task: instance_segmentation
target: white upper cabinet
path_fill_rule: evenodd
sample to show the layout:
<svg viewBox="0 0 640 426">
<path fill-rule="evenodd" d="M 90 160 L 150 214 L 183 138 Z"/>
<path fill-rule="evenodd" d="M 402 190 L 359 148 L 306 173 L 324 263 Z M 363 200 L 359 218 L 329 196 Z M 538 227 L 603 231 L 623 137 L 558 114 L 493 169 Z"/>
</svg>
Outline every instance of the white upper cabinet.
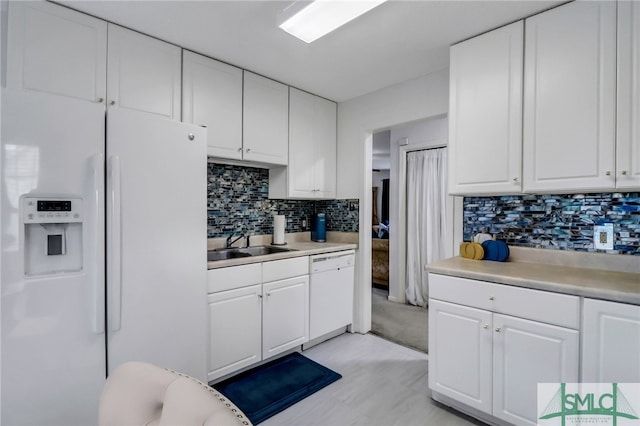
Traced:
<svg viewBox="0 0 640 426">
<path fill-rule="evenodd" d="M 528 18 L 525 23 L 524 125 L 523 138 L 523 188 L 525 192 L 540 192 L 579 191 L 610 189 L 615 186 L 615 136 L 616 50 L 616 3 L 583 1 L 570 3 Z"/>
<path fill-rule="evenodd" d="M 289 164 L 287 168 L 274 168 L 270 170 L 270 198 L 326 199 L 335 198 L 336 190 L 336 168 L 337 108 L 336 103 L 294 88 L 290 88 L 289 143 Z"/>
<path fill-rule="evenodd" d="M 288 109 L 289 105 L 288 94 L 288 86 L 244 70 L 243 134 L 243 160 L 278 165 L 287 165 L 288 159 Z"/>
<path fill-rule="evenodd" d="M 494 194 L 517 193 L 521 191 L 522 102 L 523 56 L 523 22 L 520 21 L 452 46 L 450 52 L 450 82 L 449 147 L 450 152 L 449 175 L 449 193 L 454 194 Z"/>
<path fill-rule="evenodd" d="M 640 3 L 636 1 L 619 1 L 618 6 L 618 75 L 617 98 L 617 133 L 616 188 L 640 190 Z"/>
<path fill-rule="evenodd" d="M 181 86 L 181 49 L 176 46 L 109 23 L 108 64 L 108 93 L 107 98 L 109 107 L 121 107 L 150 113 L 176 120 L 180 120 Z"/>
<path fill-rule="evenodd" d="M 183 56 L 182 119 L 186 122 L 206 126 L 208 131 L 208 155 L 216 157 L 241 160 L 243 152 L 242 145 L 242 104 L 243 74 L 242 69 L 229 65 L 189 51 L 184 51 Z"/>
<path fill-rule="evenodd" d="M 105 97 L 106 83 L 107 24 L 103 21 L 48 2 L 37 2 L 15 1 L 9 3 L 9 18 L 7 56 L 7 88 L 32 90 L 70 97 L 93 102 L 103 102 Z"/>
</svg>

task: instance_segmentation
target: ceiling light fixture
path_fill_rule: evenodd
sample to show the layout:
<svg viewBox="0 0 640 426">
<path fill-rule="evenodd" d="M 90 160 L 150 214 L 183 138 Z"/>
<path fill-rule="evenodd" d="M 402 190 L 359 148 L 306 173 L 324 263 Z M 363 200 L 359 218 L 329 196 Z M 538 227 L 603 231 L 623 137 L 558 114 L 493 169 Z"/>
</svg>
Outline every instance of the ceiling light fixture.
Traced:
<svg viewBox="0 0 640 426">
<path fill-rule="evenodd" d="M 285 31 L 307 43 L 312 42 L 383 3 L 388 0 L 319 0 L 311 1 L 297 0 L 285 9 L 279 17 L 279 27 Z"/>
</svg>

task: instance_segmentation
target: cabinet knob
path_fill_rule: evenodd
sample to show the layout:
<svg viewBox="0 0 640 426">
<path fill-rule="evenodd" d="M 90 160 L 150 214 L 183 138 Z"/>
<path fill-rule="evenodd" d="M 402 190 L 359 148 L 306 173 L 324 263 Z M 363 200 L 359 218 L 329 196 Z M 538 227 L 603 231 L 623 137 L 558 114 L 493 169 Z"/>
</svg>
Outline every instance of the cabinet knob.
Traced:
<svg viewBox="0 0 640 426">
<path fill-rule="evenodd" d="M 242 152 L 243 148 L 241 147 L 240 146 L 237 150 L 238 152 Z"/>
<path fill-rule="evenodd" d="M 501 332 L 502 328 L 500 327 L 498 327 L 494 330 L 497 332 Z"/>
<path fill-rule="evenodd" d="M 606 176 L 611 176 L 611 171 L 607 171 L 605 172 Z"/>
<path fill-rule="evenodd" d="M 191 141 L 193 141 L 195 139 L 195 135 L 193 133 L 189 133 L 188 135 L 188 139 Z"/>
<path fill-rule="evenodd" d="M 112 106 L 116 104 L 117 103 L 113 100 L 112 99 L 109 103 L 109 105 L 113 105 Z"/>
<path fill-rule="evenodd" d="M 517 177 L 515 177 L 512 179 L 514 183 L 515 183 L 519 182 L 519 178 Z"/>
<path fill-rule="evenodd" d="M 104 102 L 104 98 L 101 97 L 97 99 L 97 103 L 101 103 Z"/>
<path fill-rule="evenodd" d="M 262 299 L 263 298 L 262 294 L 259 294 L 257 295 L 259 299 Z"/>
<path fill-rule="evenodd" d="M 246 151 L 248 153 L 252 150 L 249 148 L 247 148 Z"/>
<path fill-rule="evenodd" d="M 489 327 L 489 325 L 488 324 L 484 324 L 483 327 L 483 329 L 488 329 Z"/>
<path fill-rule="evenodd" d="M 489 300 L 493 301 L 494 299 L 495 301 L 495 296 L 489 296 Z"/>
<path fill-rule="evenodd" d="M 621 175 L 625 176 L 627 175 L 627 171 L 626 170 L 622 170 L 621 173 Z"/>
<path fill-rule="evenodd" d="M 270 293 L 266 293 L 266 295 L 268 298 L 271 294 Z"/>
</svg>

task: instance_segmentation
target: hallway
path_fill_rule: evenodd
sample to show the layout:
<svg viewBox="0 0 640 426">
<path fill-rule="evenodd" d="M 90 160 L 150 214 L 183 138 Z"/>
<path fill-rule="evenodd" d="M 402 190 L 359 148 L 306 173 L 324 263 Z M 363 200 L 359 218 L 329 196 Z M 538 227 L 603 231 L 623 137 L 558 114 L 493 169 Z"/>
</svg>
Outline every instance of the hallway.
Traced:
<svg viewBox="0 0 640 426">
<path fill-rule="evenodd" d="M 406 304 L 400 304 L 387 300 L 388 294 L 388 290 L 376 287 L 372 287 L 372 328 L 371 333 L 393 342 L 424 352 L 428 352 L 428 309 Z"/>
</svg>

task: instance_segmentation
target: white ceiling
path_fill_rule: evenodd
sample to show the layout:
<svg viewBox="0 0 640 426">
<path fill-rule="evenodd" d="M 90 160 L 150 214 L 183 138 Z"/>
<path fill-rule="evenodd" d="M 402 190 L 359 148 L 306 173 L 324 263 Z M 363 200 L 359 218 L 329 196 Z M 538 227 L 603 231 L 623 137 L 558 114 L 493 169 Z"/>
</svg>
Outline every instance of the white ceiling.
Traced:
<svg viewBox="0 0 640 426">
<path fill-rule="evenodd" d="M 289 35 L 277 27 L 277 15 L 292 1 L 251 1 L 247 0 L 221 1 L 214 0 L 204 1 L 177 0 L 171 1 L 138 0 L 132 1 L 102 0 L 58 0 L 63 4 L 118 24 L 128 27 L 336 101 L 347 100 L 397 83 L 416 78 L 448 66 L 448 47 L 454 43 L 564 2 L 538 0 L 530 1 L 486 1 L 482 0 L 468 1 L 410 1 L 392 0 L 309 45 Z"/>
</svg>

